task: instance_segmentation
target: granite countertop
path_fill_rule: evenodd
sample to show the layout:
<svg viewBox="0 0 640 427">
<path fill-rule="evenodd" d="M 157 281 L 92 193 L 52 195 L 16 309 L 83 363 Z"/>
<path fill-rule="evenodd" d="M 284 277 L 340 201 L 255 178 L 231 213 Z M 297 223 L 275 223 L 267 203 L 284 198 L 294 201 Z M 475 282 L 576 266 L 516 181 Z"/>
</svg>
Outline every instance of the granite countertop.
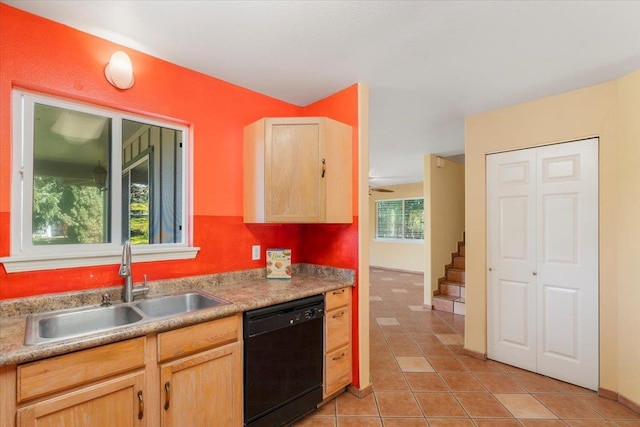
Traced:
<svg viewBox="0 0 640 427">
<path fill-rule="evenodd" d="M 150 289 L 147 299 L 176 292 L 201 290 L 228 302 L 227 304 L 148 322 L 143 324 L 124 326 L 111 330 L 68 340 L 25 346 L 24 341 L 27 315 L 67 308 L 99 305 L 101 296 L 106 293 L 110 295 L 113 302 L 119 302 L 122 286 L 86 291 L 0 301 L 0 366 L 18 364 L 145 335 L 152 334 L 220 318 L 258 308 L 319 294 L 354 285 L 354 271 L 306 264 L 295 264 L 293 271 L 293 278 L 289 280 L 269 280 L 264 277 L 264 269 L 250 270 L 153 282 L 149 282 Z"/>
</svg>

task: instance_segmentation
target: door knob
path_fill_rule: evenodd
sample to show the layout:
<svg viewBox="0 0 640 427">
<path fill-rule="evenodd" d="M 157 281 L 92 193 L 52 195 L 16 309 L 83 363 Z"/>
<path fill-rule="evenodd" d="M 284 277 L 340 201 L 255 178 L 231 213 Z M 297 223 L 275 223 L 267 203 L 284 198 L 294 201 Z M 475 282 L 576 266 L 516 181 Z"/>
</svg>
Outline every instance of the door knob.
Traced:
<svg viewBox="0 0 640 427">
<path fill-rule="evenodd" d="M 533 276 L 537 276 L 537 272 L 533 271 L 535 272 L 532 272 Z"/>
</svg>

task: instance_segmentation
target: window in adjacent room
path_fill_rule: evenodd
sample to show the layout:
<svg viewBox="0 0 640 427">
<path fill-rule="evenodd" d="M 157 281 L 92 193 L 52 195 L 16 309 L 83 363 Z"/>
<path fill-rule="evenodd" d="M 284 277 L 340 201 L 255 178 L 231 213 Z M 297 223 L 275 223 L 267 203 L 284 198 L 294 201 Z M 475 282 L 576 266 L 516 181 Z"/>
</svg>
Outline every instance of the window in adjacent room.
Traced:
<svg viewBox="0 0 640 427">
<path fill-rule="evenodd" d="M 382 200 L 376 201 L 376 239 L 380 240 L 403 241 L 423 241 L 424 237 L 424 198 L 408 199 Z"/>
<path fill-rule="evenodd" d="M 86 265 L 109 264 L 114 262 L 123 243 L 128 240 L 135 246 L 134 254 L 140 260 L 193 258 L 197 249 L 189 247 L 189 226 L 185 200 L 187 177 L 187 140 L 188 130 L 185 126 L 132 115 L 122 112 L 21 91 L 14 91 L 13 151 L 11 223 L 11 256 L 1 260 L 8 272 Z"/>
</svg>

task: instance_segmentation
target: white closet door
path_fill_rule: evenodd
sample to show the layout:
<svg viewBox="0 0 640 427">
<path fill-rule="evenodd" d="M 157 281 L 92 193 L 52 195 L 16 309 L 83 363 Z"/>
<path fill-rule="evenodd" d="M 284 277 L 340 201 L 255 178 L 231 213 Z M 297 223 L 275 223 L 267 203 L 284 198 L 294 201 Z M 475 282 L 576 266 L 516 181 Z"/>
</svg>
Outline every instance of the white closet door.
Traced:
<svg viewBox="0 0 640 427">
<path fill-rule="evenodd" d="M 488 259 L 488 356 L 493 359 L 592 389 L 598 389 L 598 153 L 597 139 L 586 140 L 492 155 L 487 157 Z"/>
<path fill-rule="evenodd" d="M 538 236 L 537 259 L 537 328 L 538 344 L 537 371 L 542 374 L 591 389 L 596 390 L 598 385 L 598 201 L 598 149 L 597 138 L 576 142 L 542 147 L 537 150 L 537 224 Z"/>
<path fill-rule="evenodd" d="M 487 295 L 488 311 L 488 354 L 490 358 L 531 371 L 536 371 L 536 297 L 535 278 L 532 274 L 536 266 L 535 222 L 535 152 L 531 150 L 521 150 L 487 156 L 487 165 L 488 251 L 487 255 L 489 262 Z"/>
</svg>

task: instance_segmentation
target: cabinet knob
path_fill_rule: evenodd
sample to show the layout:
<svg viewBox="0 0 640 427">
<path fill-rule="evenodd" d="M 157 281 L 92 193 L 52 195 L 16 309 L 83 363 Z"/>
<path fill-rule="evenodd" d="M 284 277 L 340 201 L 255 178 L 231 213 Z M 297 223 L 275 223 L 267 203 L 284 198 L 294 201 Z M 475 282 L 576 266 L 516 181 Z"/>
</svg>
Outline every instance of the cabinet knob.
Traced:
<svg viewBox="0 0 640 427">
<path fill-rule="evenodd" d="M 537 272 L 535 271 L 533 271 L 532 274 L 533 276 L 537 276 Z"/>
<path fill-rule="evenodd" d="M 325 177 L 326 169 L 326 161 L 323 157 L 322 162 L 322 172 L 321 177 L 323 178 Z"/>
</svg>

